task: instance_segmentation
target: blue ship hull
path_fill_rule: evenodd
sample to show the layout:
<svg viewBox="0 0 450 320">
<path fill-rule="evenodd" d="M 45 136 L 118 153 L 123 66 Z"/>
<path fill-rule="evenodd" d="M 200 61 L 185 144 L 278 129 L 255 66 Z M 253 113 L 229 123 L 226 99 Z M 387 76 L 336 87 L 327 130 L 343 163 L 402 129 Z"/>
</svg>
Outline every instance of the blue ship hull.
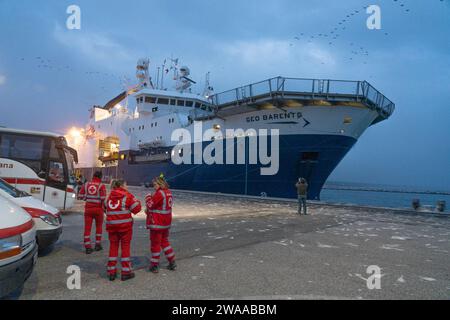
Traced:
<svg viewBox="0 0 450 320">
<path fill-rule="evenodd" d="M 274 176 L 260 174 L 261 165 L 244 164 L 240 165 L 236 164 L 230 165 L 184 164 L 176 165 L 169 161 L 143 163 L 131 163 L 128 152 L 121 152 L 127 155 L 124 160 L 119 160 L 117 175 L 131 185 L 141 185 L 149 182 L 155 177 L 163 173 L 173 189 L 179 189 L 247 195 L 288 198 L 297 198 L 295 184 L 299 177 L 303 177 L 307 179 L 309 186 L 308 195 L 309 199 L 319 200 L 321 190 L 327 178 L 355 143 L 356 139 L 350 137 L 335 135 L 281 135 L 279 139 L 279 172 Z"/>
</svg>

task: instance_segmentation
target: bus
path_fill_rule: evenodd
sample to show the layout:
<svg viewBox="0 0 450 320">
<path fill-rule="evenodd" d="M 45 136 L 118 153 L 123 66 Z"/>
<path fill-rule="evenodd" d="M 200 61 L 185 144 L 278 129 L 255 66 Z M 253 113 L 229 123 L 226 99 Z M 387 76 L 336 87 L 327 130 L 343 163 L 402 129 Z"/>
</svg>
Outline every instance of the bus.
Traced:
<svg viewBox="0 0 450 320">
<path fill-rule="evenodd" d="M 76 196 L 75 188 L 76 182 L 74 168 L 74 163 L 78 163 L 78 158 L 76 150 L 68 146 L 65 137 L 51 133 L 20 130 L 0 127 L 0 177 L 18 189 L 26 192 L 52 206 L 62 210 L 70 209 L 74 204 Z"/>
</svg>

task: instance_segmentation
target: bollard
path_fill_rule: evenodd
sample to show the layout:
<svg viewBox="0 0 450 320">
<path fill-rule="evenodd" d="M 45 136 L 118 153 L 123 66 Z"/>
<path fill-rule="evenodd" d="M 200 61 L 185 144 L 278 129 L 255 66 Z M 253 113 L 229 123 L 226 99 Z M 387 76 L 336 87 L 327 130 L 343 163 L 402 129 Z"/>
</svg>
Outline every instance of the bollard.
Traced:
<svg viewBox="0 0 450 320">
<path fill-rule="evenodd" d="M 444 212 L 446 207 L 446 202 L 444 201 L 438 201 L 436 207 L 437 211 L 440 212 Z"/>
<path fill-rule="evenodd" d="M 418 199 L 413 199 L 412 202 L 412 206 L 414 210 L 418 210 L 420 207 L 420 200 Z"/>
</svg>

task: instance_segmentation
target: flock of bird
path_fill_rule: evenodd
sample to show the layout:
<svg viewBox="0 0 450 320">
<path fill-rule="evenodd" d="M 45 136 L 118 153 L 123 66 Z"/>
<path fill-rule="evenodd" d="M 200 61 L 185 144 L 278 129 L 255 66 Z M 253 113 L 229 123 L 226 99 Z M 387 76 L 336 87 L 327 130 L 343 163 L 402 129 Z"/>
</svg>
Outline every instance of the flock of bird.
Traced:
<svg viewBox="0 0 450 320">
<path fill-rule="evenodd" d="M 290 43 L 291 48 L 295 45 L 295 41 L 305 43 L 312 43 L 316 41 L 320 41 L 330 46 L 334 46 L 338 44 L 346 46 L 347 50 L 345 60 L 348 62 L 352 62 L 358 57 L 362 58 L 363 64 L 367 64 L 370 52 L 367 48 L 354 42 L 342 43 L 344 41 L 338 42 L 341 37 L 350 27 L 349 25 L 356 16 L 360 15 L 364 15 L 368 16 L 366 11 L 369 5 L 365 5 L 361 7 L 350 11 L 332 26 L 328 32 L 308 34 L 303 32 L 293 37 L 294 41 Z M 392 0 L 393 4 L 402 11 L 403 14 L 408 14 L 411 10 L 406 4 L 398 0 Z M 383 36 L 389 36 L 389 33 L 384 31 Z M 444 2 L 444 0 L 439 0 L 440 2 Z M 321 62 L 321 64 L 326 64 L 325 62 Z M 365 21 L 363 26 L 365 28 Z"/>
<path fill-rule="evenodd" d="M 121 87 L 125 87 L 132 80 L 127 77 L 123 75 L 120 76 L 116 74 L 104 72 L 96 71 L 81 71 L 69 65 L 62 65 L 57 63 L 57 62 L 45 57 L 38 56 L 30 58 L 32 59 L 23 57 L 19 59 L 24 63 L 30 61 L 37 69 L 41 71 L 56 72 L 64 72 L 62 73 L 71 72 L 78 72 L 86 76 L 93 77 L 97 77 L 96 81 L 97 80 L 102 80 L 98 82 L 103 84 L 105 80 L 110 80 L 119 81 Z M 99 87 L 106 92 L 108 89 L 104 86 Z"/>
</svg>

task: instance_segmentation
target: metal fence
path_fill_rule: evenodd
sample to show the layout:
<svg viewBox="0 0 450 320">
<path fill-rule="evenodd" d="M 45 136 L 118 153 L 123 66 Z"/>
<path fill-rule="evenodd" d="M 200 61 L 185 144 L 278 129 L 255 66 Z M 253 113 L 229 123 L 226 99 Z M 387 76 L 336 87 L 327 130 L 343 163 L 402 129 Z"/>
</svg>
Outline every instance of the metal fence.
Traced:
<svg viewBox="0 0 450 320">
<path fill-rule="evenodd" d="M 380 112 L 385 117 L 389 117 L 393 112 L 395 108 L 395 104 L 387 98 L 367 82 L 363 81 L 332 80 L 326 79 L 310 79 L 294 78 L 276 77 L 216 94 L 211 97 L 213 104 L 218 108 L 224 105 L 228 105 L 232 103 L 240 104 L 245 102 L 254 101 L 259 97 L 270 95 L 271 97 L 289 95 L 306 96 L 307 98 L 318 99 L 341 100 L 347 98 L 351 101 L 356 101 L 364 103 Z"/>
</svg>

